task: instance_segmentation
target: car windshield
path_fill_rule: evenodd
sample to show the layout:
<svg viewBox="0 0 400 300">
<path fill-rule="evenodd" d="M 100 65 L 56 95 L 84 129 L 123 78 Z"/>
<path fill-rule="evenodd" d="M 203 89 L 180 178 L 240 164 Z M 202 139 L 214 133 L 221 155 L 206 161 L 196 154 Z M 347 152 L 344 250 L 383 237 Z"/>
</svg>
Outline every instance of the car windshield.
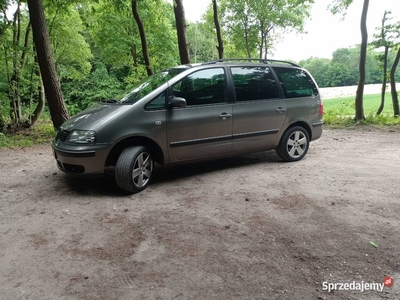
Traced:
<svg viewBox="0 0 400 300">
<path fill-rule="evenodd" d="M 140 82 L 129 88 L 127 92 L 116 98 L 118 101 L 120 98 L 120 103 L 128 104 L 132 104 L 136 102 L 162 85 L 172 78 L 180 73 L 187 68 L 173 68 L 165 70 L 150 76 L 146 78 Z"/>
</svg>

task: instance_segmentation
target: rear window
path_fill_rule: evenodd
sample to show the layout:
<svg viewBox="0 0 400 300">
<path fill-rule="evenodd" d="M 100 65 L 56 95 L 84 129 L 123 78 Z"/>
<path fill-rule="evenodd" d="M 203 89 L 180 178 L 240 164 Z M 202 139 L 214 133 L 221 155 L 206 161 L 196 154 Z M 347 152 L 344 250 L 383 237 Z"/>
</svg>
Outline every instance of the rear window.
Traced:
<svg viewBox="0 0 400 300">
<path fill-rule="evenodd" d="M 311 78 L 308 73 L 301 69 L 289 68 L 279 67 L 275 67 L 274 70 L 281 83 L 286 98 L 290 98 L 307 97 L 318 95 L 318 90 L 316 86 Z"/>
</svg>

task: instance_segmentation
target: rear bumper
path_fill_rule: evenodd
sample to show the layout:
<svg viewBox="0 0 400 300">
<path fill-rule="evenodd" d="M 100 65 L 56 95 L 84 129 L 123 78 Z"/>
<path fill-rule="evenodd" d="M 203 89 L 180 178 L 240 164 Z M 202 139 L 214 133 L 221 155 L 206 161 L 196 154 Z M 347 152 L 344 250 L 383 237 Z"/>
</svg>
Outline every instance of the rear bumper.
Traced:
<svg viewBox="0 0 400 300">
<path fill-rule="evenodd" d="M 312 136 L 311 140 L 313 141 L 318 139 L 322 136 L 323 126 L 323 122 L 322 120 L 317 122 L 312 123 L 313 128 L 312 129 Z"/>
<path fill-rule="evenodd" d="M 105 162 L 109 153 L 110 145 L 77 146 L 76 147 L 60 142 L 55 142 L 53 141 L 52 145 L 53 155 L 56 159 L 58 168 L 62 171 L 69 174 L 83 175 L 84 174 L 100 174 L 104 172 Z"/>
</svg>

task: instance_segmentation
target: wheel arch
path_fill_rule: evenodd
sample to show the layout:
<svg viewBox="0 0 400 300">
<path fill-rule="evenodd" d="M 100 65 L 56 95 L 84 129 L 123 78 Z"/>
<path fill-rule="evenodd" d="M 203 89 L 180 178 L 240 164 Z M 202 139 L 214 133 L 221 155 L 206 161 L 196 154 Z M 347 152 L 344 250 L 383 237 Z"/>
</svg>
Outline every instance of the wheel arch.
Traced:
<svg viewBox="0 0 400 300">
<path fill-rule="evenodd" d="M 307 122 L 303 121 L 296 121 L 286 128 L 285 132 L 291 128 L 298 126 L 303 127 L 307 132 L 309 136 L 310 142 L 312 139 L 312 131 L 310 126 Z M 283 134 L 281 138 L 282 138 L 284 134 Z"/>
<path fill-rule="evenodd" d="M 124 139 L 119 141 L 116 145 L 114 145 L 112 149 L 109 153 L 105 162 L 105 166 L 115 166 L 118 159 L 121 153 L 126 147 L 135 146 L 143 146 L 147 147 L 153 157 L 153 160 L 159 164 L 164 165 L 164 155 L 162 150 L 160 146 L 153 140 L 149 138 L 141 136 L 135 136 L 133 137 L 128 137 Z"/>
</svg>

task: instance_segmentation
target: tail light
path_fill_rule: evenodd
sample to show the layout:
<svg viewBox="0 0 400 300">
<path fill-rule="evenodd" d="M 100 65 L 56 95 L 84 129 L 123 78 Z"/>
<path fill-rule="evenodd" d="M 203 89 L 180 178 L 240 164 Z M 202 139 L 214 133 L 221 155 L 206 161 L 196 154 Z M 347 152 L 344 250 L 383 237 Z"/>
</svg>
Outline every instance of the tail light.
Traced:
<svg viewBox="0 0 400 300">
<path fill-rule="evenodd" d="M 323 106 L 323 102 L 321 99 L 319 110 L 319 115 L 322 116 L 324 112 Z"/>
</svg>

